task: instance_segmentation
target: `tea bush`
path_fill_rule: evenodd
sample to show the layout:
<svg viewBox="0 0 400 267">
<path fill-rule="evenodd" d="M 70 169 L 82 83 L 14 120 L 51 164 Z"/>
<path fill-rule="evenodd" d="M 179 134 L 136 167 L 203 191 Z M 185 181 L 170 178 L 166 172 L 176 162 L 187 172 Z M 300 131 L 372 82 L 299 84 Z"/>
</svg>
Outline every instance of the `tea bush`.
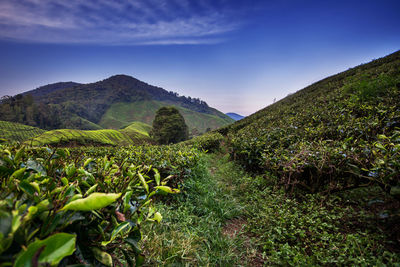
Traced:
<svg viewBox="0 0 400 267">
<path fill-rule="evenodd" d="M 181 145 L 193 146 L 201 150 L 204 150 L 209 152 L 213 152 L 218 151 L 220 147 L 225 138 L 224 137 L 223 135 L 217 132 L 210 132 L 212 133 L 207 133 L 203 135 L 199 136 L 187 141 L 183 142 Z"/>
<path fill-rule="evenodd" d="M 231 156 L 249 170 L 260 173 L 268 172 L 277 177 L 276 183 L 290 190 L 314 193 L 335 191 L 376 184 L 380 185 L 386 191 L 396 195 L 400 184 L 399 169 L 400 159 L 398 154 L 399 142 L 398 134 L 400 125 L 400 108 L 398 98 L 400 91 L 400 51 L 388 57 L 328 78 L 310 86 L 224 129 L 227 134 L 232 150 Z"/>
<path fill-rule="evenodd" d="M 156 195 L 174 193 L 179 191 L 167 185 L 176 177 L 184 176 L 184 172 L 197 161 L 196 150 L 177 151 L 172 148 L 134 147 L 120 149 L 114 154 L 105 148 L 57 149 L 44 148 L 35 149 L 0 146 L 0 176 L 1 180 L 0 203 L 0 253 L 1 261 L 18 266 L 37 266 L 41 264 L 57 265 L 80 264 L 102 264 L 108 266 L 121 264 L 132 265 L 134 261 L 139 266 L 144 260 L 138 243 L 141 239 L 141 225 L 150 222 L 160 222 L 163 216 L 153 207 L 153 199 Z M 154 167 L 159 166 L 162 174 Z"/>
</svg>

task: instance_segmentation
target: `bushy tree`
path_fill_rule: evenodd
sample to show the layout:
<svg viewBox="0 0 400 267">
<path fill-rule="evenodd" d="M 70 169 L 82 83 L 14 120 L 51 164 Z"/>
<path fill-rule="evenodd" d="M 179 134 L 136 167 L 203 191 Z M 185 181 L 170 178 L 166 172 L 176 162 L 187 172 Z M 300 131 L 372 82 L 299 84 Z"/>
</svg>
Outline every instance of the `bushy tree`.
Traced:
<svg viewBox="0 0 400 267">
<path fill-rule="evenodd" d="M 153 128 L 151 132 L 151 135 L 157 143 L 162 144 L 166 144 L 177 143 L 188 139 L 188 128 L 183 117 L 175 107 L 163 107 L 158 110 L 156 114 L 155 118 L 153 122 Z"/>
</svg>

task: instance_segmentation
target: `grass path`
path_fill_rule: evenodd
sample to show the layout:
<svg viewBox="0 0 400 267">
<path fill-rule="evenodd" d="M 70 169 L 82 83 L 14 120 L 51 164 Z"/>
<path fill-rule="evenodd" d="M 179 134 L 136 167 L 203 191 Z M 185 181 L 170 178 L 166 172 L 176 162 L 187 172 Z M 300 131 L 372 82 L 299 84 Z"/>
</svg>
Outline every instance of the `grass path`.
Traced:
<svg viewBox="0 0 400 267">
<path fill-rule="evenodd" d="M 282 266 L 370 265 L 368 263 L 381 266 L 387 264 L 400 262 L 400 255 L 385 242 L 388 238 L 387 233 L 377 230 L 382 223 L 359 209 L 373 197 L 372 192 L 356 191 L 342 195 L 335 195 L 328 199 L 318 195 L 307 195 L 300 199 L 289 197 L 284 191 L 273 186 L 272 180 L 265 176 L 251 177 L 229 159 L 227 155 L 217 154 L 202 155 L 202 161 L 184 181 L 180 193 L 157 204 L 157 208 L 163 216 L 163 223 L 146 227 L 152 228 L 143 230 L 148 235 L 143 237 L 143 244 L 147 260 L 147 266 L 267 266 L 275 265 Z"/>
<path fill-rule="evenodd" d="M 181 194 L 175 195 L 173 200 L 169 203 L 160 203 L 156 206 L 163 216 L 163 223 L 159 225 L 152 225 L 150 229 L 144 229 L 147 234 L 143 239 L 148 266 L 160 265 L 191 266 L 259 266 L 255 260 L 257 254 L 251 245 L 251 239 L 240 234 L 245 224 L 245 206 L 236 198 L 234 186 L 228 181 L 234 176 L 239 177 L 243 175 L 235 170 L 232 164 L 219 155 L 204 155 L 203 159 L 198 168 L 194 169 L 190 177 L 184 183 Z"/>
</svg>

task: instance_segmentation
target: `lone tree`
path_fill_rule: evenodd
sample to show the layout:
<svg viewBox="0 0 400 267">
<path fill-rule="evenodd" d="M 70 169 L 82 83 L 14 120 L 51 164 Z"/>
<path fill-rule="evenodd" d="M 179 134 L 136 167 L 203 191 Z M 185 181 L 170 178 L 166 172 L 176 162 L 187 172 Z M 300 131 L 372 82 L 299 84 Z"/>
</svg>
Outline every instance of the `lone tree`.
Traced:
<svg viewBox="0 0 400 267">
<path fill-rule="evenodd" d="M 156 113 L 155 118 L 153 122 L 153 128 L 150 135 L 154 138 L 157 143 L 162 144 L 166 144 L 177 143 L 188 139 L 188 128 L 183 117 L 175 107 L 161 107 Z"/>
</svg>

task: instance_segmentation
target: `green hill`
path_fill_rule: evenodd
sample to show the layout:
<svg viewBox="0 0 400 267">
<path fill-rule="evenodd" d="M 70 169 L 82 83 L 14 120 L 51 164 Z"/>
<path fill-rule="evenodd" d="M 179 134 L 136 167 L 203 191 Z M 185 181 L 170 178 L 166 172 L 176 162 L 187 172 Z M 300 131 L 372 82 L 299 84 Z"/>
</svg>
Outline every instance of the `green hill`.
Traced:
<svg viewBox="0 0 400 267">
<path fill-rule="evenodd" d="M 0 121 L 0 139 L 4 139 L 10 141 L 16 141 L 21 142 L 26 140 L 37 136 L 46 131 L 43 130 L 38 128 L 25 125 L 18 123 L 11 122 L 5 121 Z"/>
<path fill-rule="evenodd" d="M 134 121 L 140 121 L 151 124 L 156 109 L 162 106 L 169 105 L 177 106 L 183 112 L 187 123 L 192 131 L 195 127 L 199 131 L 204 131 L 208 128 L 215 129 L 233 122 L 228 116 L 209 106 L 198 98 L 185 97 L 148 84 L 126 75 L 116 75 L 98 82 L 87 84 L 80 84 L 71 82 L 50 84 L 17 96 L 5 98 L 0 104 L 0 120 L 12 121 L 37 126 L 43 129 L 75 129 L 96 130 L 102 127 L 118 129 L 126 126 Z M 143 116 L 143 107 L 148 108 L 147 113 Z M 116 113 L 121 110 L 121 114 Z"/>
<path fill-rule="evenodd" d="M 342 190 L 374 184 L 379 184 L 387 193 L 398 194 L 400 187 L 400 159 L 399 155 L 400 141 L 400 51 L 388 56 L 348 70 L 311 85 L 254 114 L 218 131 L 229 136 L 232 157 L 238 161 L 249 170 L 262 173 L 268 173 L 274 178 L 273 182 L 291 190 L 300 189 L 309 192 Z"/>
<path fill-rule="evenodd" d="M 139 133 L 144 135 L 145 136 L 149 137 L 150 130 L 153 128 L 149 125 L 145 123 L 139 121 L 135 121 L 126 127 L 120 130 L 120 132 L 127 134 L 127 135 Z"/>
<path fill-rule="evenodd" d="M 65 129 L 53 130 L 45 132 L 42 134 L 26 141 L 25 142 L 26 144 L 35 146 L 52 145 L 92 145 L 110 146 L 125 145 L 136 145 L 150 142 L 151 140 L 146 132 L 142 130 L 135 130 L 133 126 L 128 129 L 130 130 L 120 131 L 110 129 L 96 130 L 85 130 Z"/>
<path fill-rule="evenodd" d="M 170 105 L 172 103 L 152 100 L 150 101 L 141 101 L 128 103 L 124 102 L 114 103 L 106 112 L 98 124 L 104 128 L 108 128 L 119 129 L 134 121 L 141 121 L 151 125 L 154 119 L 156 111 L 161 107 Z M 200 132 L 205 132 L 207 128 L 215 129 L 223 125 L 226 125 L 232 122 L 231 118 L 216 115 L 218 114 L 210 114 L 197 112 L 177 105 L 174 105 L 184 117 L 187 125 L 191 131 L 195 128 Z"/>
</svg>

